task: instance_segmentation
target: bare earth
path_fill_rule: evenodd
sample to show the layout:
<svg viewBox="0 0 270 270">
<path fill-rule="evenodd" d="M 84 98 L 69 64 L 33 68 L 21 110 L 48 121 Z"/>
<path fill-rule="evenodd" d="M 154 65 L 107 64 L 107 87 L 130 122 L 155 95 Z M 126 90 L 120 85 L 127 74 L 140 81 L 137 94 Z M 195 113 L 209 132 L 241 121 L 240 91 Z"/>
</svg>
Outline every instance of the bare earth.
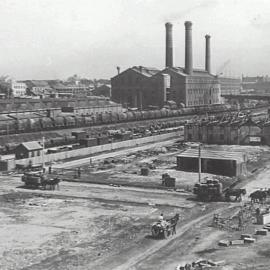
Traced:
<svg viewBox="0 0 270 270">
<path fill-rule="evenodd" d="M 62 182 L 60 191 L 29 190 L 21 187 L 20 175 L 1 176 L 0 199 L 0 238 L 0 269 L 41 270 L 47 269 L 56 270 L 94 269 L 99 270 L 112 269 L 116 270 L 129 269 L 165 270 L 174 269 L 181 263 L 194 261 L 200 258 L 210 259 L 223 262 L 220 266 L 212 269 L 269 269 L 270 236 L 256 236 L 257 240 L 254 244 L 241 246 L 219 247 L 217 243 L 221 239 L 238 239 L 242 232 L 219 230 L 211 226 L 213 214 L 218 212 L 224 216 L 229 216 L 240 208 L 243 203 L 228 202 L 221 202 L 203 203 L 194 201 L 192 193 L 169 191 L 162 189 L 151 189 L 147 183 L 147 189 L 141 188 L 148 181 L 156 186 L 160 185 L 160 174 L 167 172 L 176 177 L 179 188 L 193 184 L 197 179 L 197 175 L 193 173 L 183 173 L 174 170 L 174 164 L 169 164 L 161 160 L 175 162 L 174 154 L 169 152 L 158 155 L 160 162 L 156 169 L 152 171 L 148 177 L 143 177 L 129 172 L 138 167 L 131 162 L 147 162 L 155 157 L 136 158 L 126 165 L 120 164 L 104 172 L 93 172 L 92 176 L 103 174 L 108 181 L 94 184 L 75 182 Z M 254 190 L 260 188 L 270 187 L 269 177 L 270 169 L 270 150 L 265 147 L 239 147 L 239 151 L 247 151 L 250 161 L 248 165 L 250 173 L 241 185 L 245 185 L 249 193 Z M 177 234 L 167 239 L 151 239 L 151 225 L 162 211 L 166 217 L 171 217 L 176 213 L 180 213 L 180 220 L 177 227 Z M 123 186 L 117 187 L 105 185 L 113 180 L 131 182 L 141 179 L 141 186 Z M 254 234 L 255 229 L 262 227 L 250 223 L 245 232 Z"/>
</svg>

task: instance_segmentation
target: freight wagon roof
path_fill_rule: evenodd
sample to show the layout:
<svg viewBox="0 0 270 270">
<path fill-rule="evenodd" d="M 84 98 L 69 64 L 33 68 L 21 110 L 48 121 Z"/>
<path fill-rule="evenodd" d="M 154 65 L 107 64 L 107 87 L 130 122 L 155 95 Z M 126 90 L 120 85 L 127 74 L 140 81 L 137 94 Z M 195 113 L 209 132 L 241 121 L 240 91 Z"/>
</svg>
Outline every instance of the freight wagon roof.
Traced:
<svg viewBox="0 0 270 270">
<path fill-rule="evenodd" d="M 15 112 L 14 114 L 10 114 L 10 118 L 11 117 L 15 119 L 21 120 L 22 119 L 36 118 L 40 118 L 41 116 L 39 114 L 33 113 L 17 114 Z"/>
<path fill-rule="evenodd" d="M 243 163 L 245 160 L 245 156 L 240 152 L 217 151 L 205 149 L 201 149 L 201 158 L 206 159 L 226 160 L 234 160 L 238 162 L 236 163 Z M 178 157 L 189 158 L 198 158 L 199 156 L 199 150 L 197 149 L 191 148 L 177 155 L 177 159 Z"/>
<path fill-rule="evenodd" d="M 8 137 L 4 136 L 1 136 L 0 139 L 0 145 L 4 145 L 8 143 L 13 143 L 18 144 L 24 142 L 37 140 L 41 141 L 43 136 L 46 138 L 44 139 L 51 139 L 56 137 L 60 137 L 60 135 L 56 132 L 51 132 L 49 133 L 43 133 L 45 134 L 39 133 L 23 134 L 19 134 L 9 135 Z"/>
</svg>

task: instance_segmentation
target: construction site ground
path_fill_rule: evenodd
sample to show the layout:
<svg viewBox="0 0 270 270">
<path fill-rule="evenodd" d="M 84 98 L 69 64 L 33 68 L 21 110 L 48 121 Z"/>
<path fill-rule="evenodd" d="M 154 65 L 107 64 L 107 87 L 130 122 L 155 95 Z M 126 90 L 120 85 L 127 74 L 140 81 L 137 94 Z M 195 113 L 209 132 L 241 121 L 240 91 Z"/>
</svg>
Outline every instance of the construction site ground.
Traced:
<svg viewBox="0 0 270 270">
<path fill-rule="evenodd" d="M 257 240 L 254 244 L 224 247 L 218 246 L 218 241 L 224 239 L 239 239 L 242 232 L 254 234 L 256 229 L 263 227 L 249 222 L 244 231 L 222 230 L 211 226 L 214 214 L 218 213 L 223 217 L 230 217 L 239 211 L 243 205 L 250 200 L 247 195 L 242 202 L 197 202 L 189 189 L 198 179 L 198 174 L 175 170 L 177 154 L 185 147 L 172 141 L 172 145 L 159 146 L 140 153 L 130 153 L 128 157 L 118 156 L 114 162 L 97 160 L 91 165 L 81 165 L 81 178 L 76 175 L 77 168 L 73 167 L 69 170 L 61 170 L 62 176 L 70 179 L 60 183 L 60 190 L 27 189 L 23 187 L 20 174 L 4 175 L 0 176 L 0 228 L 0 255 L 0 269 L 41 270 L 47 269 L 56 270 L 112 269 L 117 270 L 132 269 L 163 270 L 176 269 L 177 265 L 195 261 L 200 258 L 220 261 L 220 265 L 211 269 L 269 269 L 270 236 L 256 236 Z M 244 187 L 250 192 L 259 188 L 270 188 L 269 176 L 270 170 L 270 151 L 269 147 L 251 146 L 210 146 L 215 149 L 219 148 L 245 152 L 248 157 L 248 174 L 240 180 L 239 186 Z M 151 234 L 151 224 L 156 221 L 161 212 L 168 218 L 177 213 L 181 215 L 177 225 L 176 234 L 165 239 L 152 239 Z M 177 190 L 161 188 L 161 174 L 166 172 L 176 178 Z M 155 165 L 148 176 L 140 176 L 140 167 L 147 165 Z M 214 176 L 202 174 L 202 178 Z"/>
</svg>

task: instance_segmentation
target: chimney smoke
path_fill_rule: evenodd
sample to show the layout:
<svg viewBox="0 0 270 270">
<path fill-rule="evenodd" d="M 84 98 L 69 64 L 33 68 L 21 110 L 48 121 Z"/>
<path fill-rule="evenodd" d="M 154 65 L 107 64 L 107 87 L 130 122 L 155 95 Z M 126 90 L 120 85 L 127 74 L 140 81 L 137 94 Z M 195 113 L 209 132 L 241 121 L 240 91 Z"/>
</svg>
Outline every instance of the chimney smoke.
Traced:
<svg viewBox="0 0 270 270">
<path fill-rule="evenodd" d="M 206 43 L 204 44 L 206 45 L 205 50 L 205 70 L 209 73 L 211 73 L 211 55 L 210 40 L 211 35 L 210 37 L 210 35 L 206 35 L 205 38 Z"/>
<path fill-rule="evenodd" d="M 172 29 L 173 25 L 171 23 L 167 22 L 165 25 L 166 31 L 166 58 L 165 63 L 166 67 L 173 67 L 173 38 Z"/>
<path fill-rule="evenodd" d="M 191 75 L 193 71 L 193 63 L 192 46 L 192 22 L 188 21 L 186 21 L 185 24 L 185 73 Z"/>
</svg>

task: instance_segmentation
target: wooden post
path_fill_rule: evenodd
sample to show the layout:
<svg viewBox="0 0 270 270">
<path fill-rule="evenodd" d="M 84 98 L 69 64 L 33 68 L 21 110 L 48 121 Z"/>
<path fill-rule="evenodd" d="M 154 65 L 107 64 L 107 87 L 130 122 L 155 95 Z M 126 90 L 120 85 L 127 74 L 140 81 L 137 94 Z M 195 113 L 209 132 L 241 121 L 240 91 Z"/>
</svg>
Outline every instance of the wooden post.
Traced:
<svg viewBox="0 0 270 270">
<path fill-rule="evenodd" d="M 198 160 L 199 164 L 197 165 L 199 165 L 199 169 L 198 173 L 199 179 L 198 179 L 200 184 L 201 180 L 201 144 L 199 144 L 198 149 Z"/>
<path fill-rule="evenodd" d="M 46 138 L 42 137 L 42 167 L 44 171 L 45 167 L 45 162 L 44 157 L 45 143 L 45 139 Z"/>
</svg>

